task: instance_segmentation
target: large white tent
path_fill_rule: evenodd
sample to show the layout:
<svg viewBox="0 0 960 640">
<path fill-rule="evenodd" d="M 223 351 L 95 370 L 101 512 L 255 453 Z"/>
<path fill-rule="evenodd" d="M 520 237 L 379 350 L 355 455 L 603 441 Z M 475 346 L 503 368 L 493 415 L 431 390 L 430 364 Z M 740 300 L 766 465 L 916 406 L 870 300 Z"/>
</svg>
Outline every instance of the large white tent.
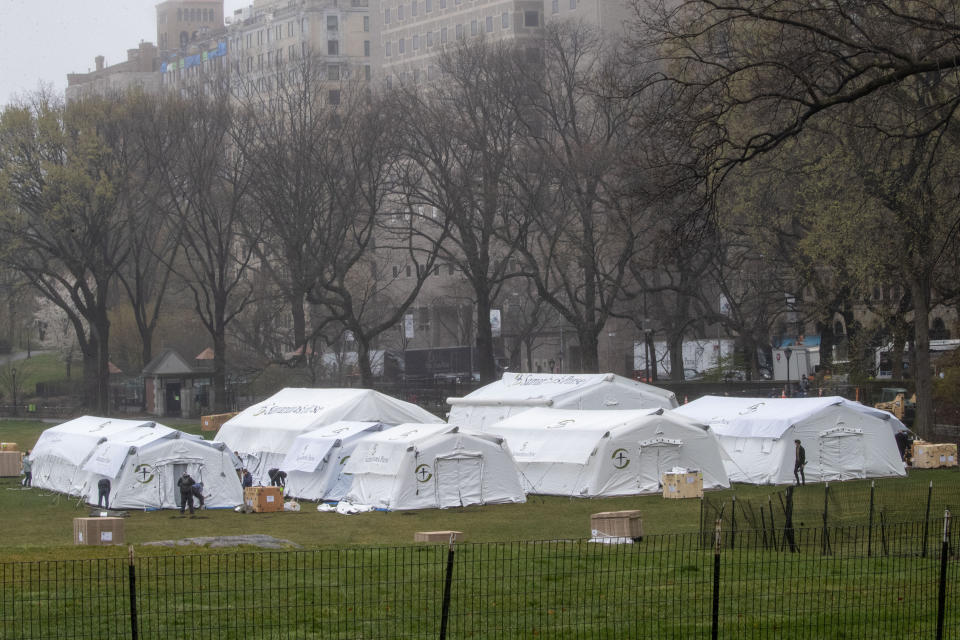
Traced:
<svg viewBox="0 0 960 640">
<path fill-rule="evenodd" d="M 794 483 L 795 439 L 801 440 L 806 456 L 805 476 L 807 481 L 835 481 L 870 477 L 903 476 L 906 472 L 893 434 L 905 427 L 892 414 L 835 396 L 815 398 L 745 398 L 706 396 L 677 408 L 675 412 L 710 424 L 729 456 L 727 473 L 732 481 L 756 484 L 785 484 Z"/>
<path fill-rule="evenodd" d="M 714 434 L 704 425 L 663 410 L 590 411 L 536 408 L 487 427 L 483 431 L 504 436 L 517 462 L 524 488 L 528 493 L 584 497 L 601 497 L 653 493 L 661 490 L 663 473 L 677 467 L 702 471 L 704 488 L 730 487 L 722 458 L 722 451 Z"/>
<path fill-rule="evenodd" d="M 558 374 L 508 373 L 499 380 L 483 387 L 461 398 L 450 398 L 446 401 L 451 405 L 449 423 L 481 429 L 519 413 L 538 407 L 558 409 L 597 410 L 670 409 L 677 406 L 675 393 L 613 374 Z"/>
<path fill-rule="evenodd" d="M 372 434 L 361 441 L 346 465 L 345 472 L 353 475 L 353 484 L 344 499 L 349 502 L 392 510 L 457 507 L 478 504 L 505 503 L 522 503 L 526 500 L 518 475 L 516 465 L 503 439 L 495 436 L 465 431 L 456 426 L 444 424 L 403 424 L 382 432 Z"/>
<path fill-rule="evenodd" d="M 151 422 L 84 416 L 43 431 L 31 454 L 34 486 L 75 496 L 91 504 L 98 504 L 98 481 L 106 477 L 111 483 L 110 508 L 129 509 L 179 508 L 180 496 L 176 483 L 184 471 L 203 484 L 207 507 L 233 507 L 242 503 L 242 489 L 235 470 L 234 456 L 225 446 Z"/>
<path fill-rule="evenodd" d="M 344 473 L 345 466 L 358 443 L 371 434 L 381 431 L 386 427 L 382 423 L 341 421 L 297 436 L 279 468 L 288 474 L 285 493 L 291 496 L 309 500 L 339 501 L 346 493 L 352 482 L 352 476 Z"/>
<path fill-rule="evenodd" d="M 417 406 L 369 389 L 333 389 L 285 388 L 269 398 L 246 409 L 222 425 L 213 441 L 224 443 L 232 450 L 240 453 L 244 465 L 252 474 L 255 482 L 268 484 L 268 469 L 279 468 L 297 436 L 339 421 L 375 422 L 391 425 L 413 422 L 421 423 L 442 422 L 439 418 Z"/>
</svg>

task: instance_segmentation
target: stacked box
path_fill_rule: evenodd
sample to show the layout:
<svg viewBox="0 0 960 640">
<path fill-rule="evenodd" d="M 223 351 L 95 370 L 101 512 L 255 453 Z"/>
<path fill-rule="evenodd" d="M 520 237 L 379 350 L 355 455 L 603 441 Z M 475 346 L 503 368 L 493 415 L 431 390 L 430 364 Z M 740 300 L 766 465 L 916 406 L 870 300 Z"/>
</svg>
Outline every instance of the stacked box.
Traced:
<svg viewBox="0 0 960 640">
<path fill-rule="evenodd" d="M 81 545 L 100 545 L 123 544 L 124 540 L 124 525 L 123 518 L 115 517 L 87 517 L 83 518 L 74 518 L 74 544 Z"/>
<path fill-rule="evenodd" d="M 452 535 L 454 542 L 460 542 L 466 539 L 462 531 L 445 530 L 443 531 L 437 531 L 415 532 L 414 539 L 415 542 L 450 542 Z"/>
<path fill-rule="evenodd" d="M 244 501 L 247 508 L 254 512 L 282 512 L 284 509 L 284 504 L 283 495 L 281 487 L 271 486 L 256 486 L 244 488 Z"/>
<path fill-rule="evenodd" d="M 0 442 L 0 451 L 19 451 L 17 443 L 7 442 Z"/>
<path fill-rule="evenodd" d="M 703 496 L 703 479 L 702 472 L 696 471 L 691 471 L 684 473 L 665 473 L 662 478 L 663 492 L 663 497 L 671 499 L 694 498 L 698 498 Z"/>
<path fill-rule="evenodd" d="M 217 431 L 228 420 L 238 415 L 237 411 L 232 413 L 216 414 L 204 416 L 201 419 L 201 431 Z"/>
<path fill-rule="evenodd" d="M 596 513 L 591 515 L 591 537 L 610 537 L 638 539 L 643 537 L 643 532 L 641 512 L 637 510 L 625 510 L 627 511 L 604 512 Z"/>
<path fill-rule="evenodd" d="M 22 470 L 22 453 L 18 451 L 0 451 L 0 477 L 15 477 L 20 475 Z"/>
<path fill-rule="evenodd" d="M 950 467 L 957 466 L 958 462 L 957 453 L 957 445 L 950 443 L 932 443 L 920 441 L 913 442 L 912 461 L 913 468 L 931 468 Z"/>
</svg>

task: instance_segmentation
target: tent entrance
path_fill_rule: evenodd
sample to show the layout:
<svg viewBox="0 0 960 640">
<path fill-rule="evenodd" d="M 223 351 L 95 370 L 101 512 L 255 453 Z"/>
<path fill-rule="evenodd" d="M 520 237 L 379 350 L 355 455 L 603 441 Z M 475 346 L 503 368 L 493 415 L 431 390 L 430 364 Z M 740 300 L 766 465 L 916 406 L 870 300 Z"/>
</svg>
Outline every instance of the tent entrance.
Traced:
<svg viewBox="0 0 960 640">
<path fill-rule="evenodd" d="M 437 504 L 439 508 L 447 508 L 482 503 L 483 499 L 482 485 L 483 479 L 483 457 L 479 454 L 458 454 L 452 456 L 437 458 L 434 467 Z"/>
<path fill-rule="evenodd" d="M 179 489 L 176 483 L 185 471 L 186 473 L 188 465 L 184 463 L 176 463 L 166 466 L 172 470 L 171 486 L 175 503 L 178 508 L 181 506 L 181 498 Z"/>
<path fill-rule="evenodd" d="M 865 455 L 862 429 L 854 429 L 842 426 L 837 427 L 820 433 L 820 460 L 821 480 L 826 481 L 836 480 L 840 481 L 865 477 Z"/>
<path fill-rule="evenodd" d="M 674 467 L 679 466 L 681 462 L 680 449 L 683 441 L 659 437 L 648 440 L 639 443 L 639 463 L 637 469 L 637 488 L 639 492 L 647 492 L 656 491 L 662 488 L 662 478 L 664 473 Z"/>
</svg>

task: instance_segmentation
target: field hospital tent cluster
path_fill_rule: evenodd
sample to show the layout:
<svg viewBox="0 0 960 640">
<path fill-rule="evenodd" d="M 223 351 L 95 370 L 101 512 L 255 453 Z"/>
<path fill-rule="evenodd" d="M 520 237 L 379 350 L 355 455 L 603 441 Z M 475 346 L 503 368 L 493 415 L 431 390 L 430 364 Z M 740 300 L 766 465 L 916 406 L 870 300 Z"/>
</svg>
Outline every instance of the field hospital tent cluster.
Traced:
<svg viewBox="0 0 960 640">
<path fill-rule="evenodd" d="M 794 482 L 795 440 L 800 439 L 806 454 L 805 476 L 807 481 L 830 481 L 906 475 L 894 435 L 906 427 L 892 414 L 838 397 L 779 399 L 706 396 L 676 409 L 675 413 L 706 423 L 716 434 L 728 457 L 725 462 L 730 481 L 757 484 L 788 484 Z"/>
<path fill-rule="evenodd" d="M 255 483 L 268 484 L 268 471 L 272 468 L 285 469 L 289 476 L 291 471 L 302 473 L 323 472 L 320 466 L 333 448 L 341 460 L 346 453 L 344 449 L 351 439 L 344 431 L 341 438 L 331 438 L 337 433 L 313 434 L 321 442 L 310 447 L 308 455 L 316 457 L 318 466 L 308 472 L 309 460 L 298 461 L 287 458 L 299 436 L 307 436 L 310 432 L 345 421 L 394 425 L 405 423 L 438 423 L 442 420 L 416 405 L 368 389 L 330 389 L 286 388 L 267 399 L 248 408 L 223 424 L 213 441 L 223 443 L 232 450 L 240 453 L 243 465 L 251 472 Z M 325 452 L 318 453 L 325 445 L 330 445 Z M 301 452 L 308 445 L 300 442 Z M 319 488 L 308 489 L 315 495 Z"/>
<path fill-rule="evenodd" d="M 483 387 L 461 398 L 450 398 L 446 401 L 451 405 L 448 422 L 466 427 L 483 429 L 510 417 L 533 408 L 588 410 L 670 409 L 678 406 L 675 393 L 610 373 L 602 374 L 548 374 L 507 372 L 499 380 Z"/>
<path fill-rule="evenodd" d="M 242 503 L 242 492 L 235 469 L 235 458 L 225 446 L 152 422 L 84 416 L 45 430 L 41 435 L 31 453 L 33 486 L 78 497 L 89 504 L 97 504 L 99 480 L 110 479 L 109 508 L 127 509 L 179 508 L 180 494 L 176 483 L 184 471 L 203 484 L 206 506 L 211 508 L 232 507 Z"/>
</svg>

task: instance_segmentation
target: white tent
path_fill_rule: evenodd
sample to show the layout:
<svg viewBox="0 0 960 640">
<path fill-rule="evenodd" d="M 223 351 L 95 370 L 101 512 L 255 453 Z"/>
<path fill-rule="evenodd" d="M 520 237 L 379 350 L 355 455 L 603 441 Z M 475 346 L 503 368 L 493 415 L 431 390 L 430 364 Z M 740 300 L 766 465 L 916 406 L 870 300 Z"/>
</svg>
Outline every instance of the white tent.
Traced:
<svg viewBox="0 0 960 640">
<path fill-rule="evenodd" d="M 288 473 L 285 494 L 303 499 L 319 501 L 323 500 L 338 501 L 346 494 L 352 482 L 352 476 L 343 473 L 346 464 L 358 443 L 369 435 L 383 430 L 387 426 L 376 422 L 355 422 L 341 421 L 297 436 L 279 468 Z"/>
<path fill-rule="evenodd" d="M 347 463 L 345 472 L 354 476 L 352 486 L 344 499 L 349 502 L 393 510 L 457 507 L 478 504 L 526 502 L 514 461 L 503 439 L 495 436 L 464 431 L 458 427 L 445 424 L 403 424 L 388 430 L 370 435 L 362 440 Z"/>
<path fill-rule="evenodd" d="M 662 410 L 602 411 L 561 410 L 536 408 L 485 428 L 486 432 L 502 435 L 509 445 L 519 468 L 524 487 L 529 493 L 585 497 L 602 497 L 660 492 L 663 473 L 675 467 L 700 470 L 703 474 L 704 488 L 730 487 L 722 458 L 722 451 L 714 434 L 704 425 Z"/>
<path fill-rule="evenodd" d="M 667 409 L 677 407 L 675 393 L 610 373 L 604 374 L 541 374 L 508 372 L 499 380 L 483 387 L 462 398 L 450 398 L 446 401 L 451 405 L 449 423 L 481 429 L 521 412 L 537 407 L 560 409 L 596 410 Z"/>
<path fill-rule="evenodd" d="M 250 470 L 255 482 L 268 484 L 267 473 L 270 468 L 279 468 L 297 436 L 338 421 L 378 422 L 389 425 L 412 422 L 422 423 L 443 422 L 439 418 L 415 405 L 368 389 L 327 389 L 285 388 L 267 399 L 246 409 L 222 425 L 213 441 L 225 443 L 231 450 L 240 452 L 244 466 Z"/>
<path fill-rule="evenodd" d="M 805 476 L 807 481 L 832 481 L 871 477 L 904 476 L 905 472 L 893 434 L 904 426 L 892 414 L 838 397 L 776 399 L 707 396 L 677 408 L 675 412 L 710 424 L 730 458 L 727 471 L 732 481 L 756 484 L 785 484 L 794 483 L 795 439 L 800 439 L 806 454 Z"/>
<path fill-rule="evenodd" d="M 236 473 L 233 455 L 225 446 L 151 422 L 84 416 L 46 430 L 41 435 L 31 454 L 34 486 L 79 497 L 91 504 L 98 504 L 98 481 L 106 477 L 111 483 L 109 507 L 121 509 L 179 508 L 180 496 L 176 483 L 184 470 L 198 482 L 202 482 L 207 507 L 233 507 L 242 503 L 242 489 Z"/>
</svg>

